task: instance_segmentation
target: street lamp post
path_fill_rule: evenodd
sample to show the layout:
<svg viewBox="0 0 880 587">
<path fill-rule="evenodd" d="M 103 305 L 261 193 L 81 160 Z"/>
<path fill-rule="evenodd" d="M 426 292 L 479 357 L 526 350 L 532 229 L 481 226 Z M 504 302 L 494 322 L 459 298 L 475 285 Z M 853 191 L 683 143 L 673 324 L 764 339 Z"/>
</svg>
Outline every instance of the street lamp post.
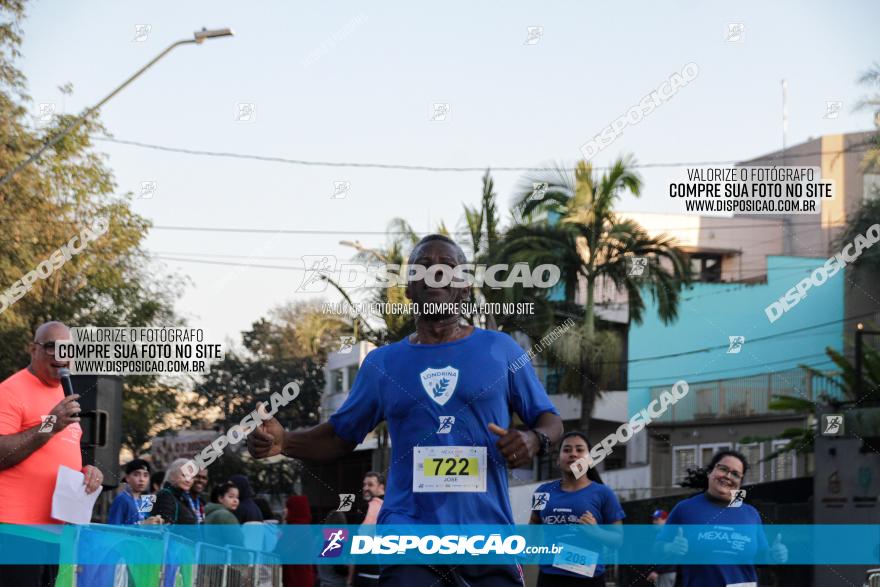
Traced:
<svg viewBox="0 0 880 587">
<path fill-rule="evenodd" d="M 191 39 L 180 40 L 172 44 L 136 72 L 98 103 L 85 111 L 61 131 L 45 143 L 33 154 L 4 175 L 0 180 L 0 186 L 4 185 L 17 173 L 31 163 L 39 159 L 46 150 L 56 144 L 63 138 L 83 123 L 86 119 L 163 57 L 176 47 L 187 44 L 202 44 L 206 39 L 230 36 L 234 34 L 231 28 L 215 29 L 209 30 L 204 28 L 200 31 L 196 31 Z"/>
</svg>

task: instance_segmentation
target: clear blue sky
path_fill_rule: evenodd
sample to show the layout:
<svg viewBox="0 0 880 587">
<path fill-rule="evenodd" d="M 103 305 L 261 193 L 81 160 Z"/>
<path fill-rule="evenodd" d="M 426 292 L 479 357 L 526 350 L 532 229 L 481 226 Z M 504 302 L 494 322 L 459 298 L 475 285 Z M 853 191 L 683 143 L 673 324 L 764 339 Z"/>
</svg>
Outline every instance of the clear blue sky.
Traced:
<svg viewBox="0 0 880 587">
<path fill-rule="evenodd" d="M 299 3 L 271 2 L 68 2 L 42 0 L 29 4 L 21 66 L 29 79 L 33 102 L 55 102 L 59 111 L 77 112 L 97 101 L 166 46 L 202 27 L 233 27 L 236 37 L 178 48 L 104 108 L 101 119 L 117 138 L 167 146 L 312 160 L 464 166 L 532 166 L 555 162 L 574 164 L 582 144 L 691 60 L 699 65 L 699 77 L 639 124 L 632 127 L 593 160 L 598 166 L 623 153 L 633 153 L 643 163 L 745 159 L 781 147 L 781 78 L 789 85 L 789 145 L 818 135 L 871 129 L 871 114 L 852 108 L 867 91 L 854 81 L 880 55 L 876 29 L 880 8 L 875 0 L 847 2 L 633 2 L 623 5 L 589 2 Z M 300 255 L 351 255 L 338 241 L 358 238 L 366 244 L 380 244 L 384 238 L 349 231 L 382 231 L 393 216 L 402 216 L 423 232 L 443 219 L 451 229 L 460 225 L 463 205 L 478 202 L 481 173 L 444 173 L 317 167 L 190 156 L 100 142 L 118 181 L 118 193 L 139 192 L 142 180 L 159 183 L 155 198 L 135 200 L 134 209 L 158 225 L 337 230 L 341 234 L 272 236 L 153 230 L 146 247 L 162 255 L 257 255 L 253 263 L 299 266 Z M 176 307 L 193 325 L 205 327 L 214 340 L 233 337 L 276 305 L 295 298 L 302 272 L 166 262 L 193 282 Z M 622 201 L 625 210 L 663 211 L 663 184 L 676 170 L 646 170 L 644 197 Z M 495 173 L 500 200 L 507 205 L 520 172 Z M 255 103 L 257 120 L 249 125 L 234 121 L 236 103 Z M 428 116 L 433 102 L 450 103 L 449 121 L 431 122 Z M 844 101 L 838 119 L 824 119 L 826 99 Z M 330 199 L 334 181 L 352 182 L 346 199 Z M 742 42 L 727 42 L 728 23 L 744 24 Z M 525 44 L 528 26 L 544 27 L 538 44 Z M 145 41 L 135 42 L 135 24 L 151 25 Z M 74 96 L 62 97 L 56 86 L 70 81 Z M 247 259 L 209 257 L 216 262 Z"/>
</svg>

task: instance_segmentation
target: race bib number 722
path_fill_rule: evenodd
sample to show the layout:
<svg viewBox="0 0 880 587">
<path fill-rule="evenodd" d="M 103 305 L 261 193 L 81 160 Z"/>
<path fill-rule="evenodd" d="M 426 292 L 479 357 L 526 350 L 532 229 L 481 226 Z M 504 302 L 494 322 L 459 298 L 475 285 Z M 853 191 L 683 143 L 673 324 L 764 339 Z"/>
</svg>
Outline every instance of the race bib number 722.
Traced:
<svg viewBox="0 0 880 587">
<path fill-rule="evenodd" d="M 413 447 L 413 492 L 486 492 L 486 467 L 487 451 L 486 447 L 435 446 L 431 447 Z"/>
</svg>

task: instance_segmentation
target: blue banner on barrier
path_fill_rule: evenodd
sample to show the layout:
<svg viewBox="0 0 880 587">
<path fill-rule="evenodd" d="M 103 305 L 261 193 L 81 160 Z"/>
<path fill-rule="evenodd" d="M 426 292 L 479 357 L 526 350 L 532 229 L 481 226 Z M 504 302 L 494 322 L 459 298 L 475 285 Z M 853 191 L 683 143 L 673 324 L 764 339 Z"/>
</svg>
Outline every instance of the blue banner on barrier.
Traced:
<svg viewBox="0 0 880 587">
<path fill-rule="evenodd" d="M 270 553 L 277 564 L 502 564 L 516 562 L 523 564 L 779 564 L 880 564 L 880 525 L 694 525 L 662 527 L 647 525 L 530 525 L 508 526 L 459 525 L 353 526 L 283 525 L 130 527 L 94 524 L 86 526 L 34 526 L 0 525 L 0 564 L 33 564 L 50 563 L 98 565 L 105 564 L 216 564 L 223 558 L 230 564 L 254 564 L 256 552 Z M 48 543 L 51 548 L 35 548 L 36 543 Z"/>
</svg>

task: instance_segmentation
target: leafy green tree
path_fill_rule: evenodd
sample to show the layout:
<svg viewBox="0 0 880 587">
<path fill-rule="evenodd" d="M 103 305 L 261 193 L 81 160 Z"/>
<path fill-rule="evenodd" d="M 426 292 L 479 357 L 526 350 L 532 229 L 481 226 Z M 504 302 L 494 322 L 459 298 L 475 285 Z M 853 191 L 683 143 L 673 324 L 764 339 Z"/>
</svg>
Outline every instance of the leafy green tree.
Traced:
<svg viewBox="0 0 880 587">
<path fill-rule="evenodd" d="M 530 272 L 534 267 L 527 258 L 509 254 L 501 246 L 504 238 L 493 180 L 488 169 L 482 179 L 482 188 L 479 206 L 464 206 L 464 223 L 469 241 L 463 248 L 470 251 L 470 259 L 474 264 L 489 266 L 500 264 L 508 264 L 508 270 L 497 272 L 496 277 L 503 282 L 513 271 L 513 264 L 520 263 L 528 264 Z M 511 332 L 520 331 L 532 336 L 540 335 L 553 310 L 547 301 L 549 292 L 545 289 L 524 287 L 518 283 L 511 287 L 493 288 L 475 283 L 472 289 L 472 301 L 477 304 L 497 304 L 527 302 L 534 303 L 535 315 L 495 314 L 488 310 L 470 317 L 475 325 L 489 329 Z"/>
<path fill-rule="evenodd" d="M 572 302 L 582 282 L 586 292 L 581 326 L 569 328 L 549 351 L 566 369 L 560 386 L 570 394 L 580 396 L 582 405 L 580 427 L 588 431 L 591 413 L 604 381 L 610 376 L 611 368 L 620 359 L 620 336 L 608 330 L 598 330 L 595 309 L 596 288 L 601 279 L 627 295 L 630 321 L 641 323 L 645 309 L 645 294 L 656 299 L 658 315 L 666 324 L 677 318 L 680 290 L 690 279 L 688 257 L 676 247 L 673 239 L 665 236 L 651 237 L 638 223 L 615 214 L 614 206 L 623 191 L 639 197 L 642 184 L 630 158 L 616 160 L 609 170 L 597 176 L 589 162 L 579 161 L 573 174 L 561 168 L 526 180 L 519 192 L 517 204 L 524 217 L 543 217 L 542 221 L 515 224 L 506 234 L 500 249 L 504 258 L 528 261 L 531 266 L 547 263 L 560 268 L 564 300 Z M 630 270 L 636 257 L 645 258 L 647 263 L 640 275 Z M 545 184 L 546 188 L 539 198 L 534 192 L 535 183 Z M 554 316 L 554 322 L 545 325 L 544 331 L 551 331 L 561 320 Z"/>
<path fill-rule="evenodd" d="M 173 301 L 178 297 L 183 282 L 152 267 L 142 245 L 150 223 L 130 210 L 131 194 L 115 196 L 116 186 L 105 157 L 94 150 L 89 136 L 103 129 L 95 116 L 47 150 L 42 158 L 22 169 L 0 188 L 0 294 L 99 218 L 109 221 L 109 230 L 59 267 L 46 279 L 38 279 L 25 295 L 0 312 L 0 379 L 4 379 L 28 363 L 28 345 L 37 326 L 49 320 L 60 320 L 71 326 L 144 326 L 180 324 L 173 311 Z M 25 13 L 24 0 L 0 0 L 0 155 L 0 176 L 13 168 L 74 120 L 71 115 L 59 115 L 43 128 L 32 129 L 26 79 L 15 65 L 22 42 L 21 23 Z M 178 409 L 180 397 L 169 384 L 153 376 L 126 377 L 124 399 L 123 444 L 138 453 L 152 433 L 162 428 L 164 418 Z M 60 89 L 70 93 L 69 85 Z"/>
<path fill-rule="evenodd" d="M 353 326 L 344 318 L 322 312 L 322 303 L 314 301 L 285 304 L 270 311 L 268 318 L 262 318 L 254 322 L 250 331 L 242 333 L 243 342 L 246 348 L 258 356 L 282 360 L 311 357 L 320 362 L 324 362 L 329 351 L 335 350 L 340 336 L 351 332 Z"/>
<path fill-rule="evenodd" d="M 835 240 L 834 246 L 836 250 L 840 250 L 846 245 L 854 242 L 857 238 L 864 239 L 868 228 L 880 223 L 880 189 L 875 188 L 875 197 L 861 203 L 858 209 L 848 220 L 843 230 Z M 875 245 L 864 250 L 853 262 L 848 265 L 847 269 L 862 271 L 866 273 L 880 271 L 880 246 Z"/>
<path fill-rule="evenodd" d="M 869 140 L 871 147 L 866 154 L 862 163 L 863 169 L 867 172 L 871 172 L 876 173 L 880 168 L 880 62 L 874 62 L 871 67 L 862 74 L 858 80 L 859 83 L 872 89 L 875 93 L 862 99 L 857 105 L 857 109 L 873 111 L 874 117 L 874 124 L 878 131 Z"/>
<path fill-rule="evenodd" d="M 367 264 L 388 265 L 398 265 L 401 276 L 406 274 L 408 255 L 419 240 L 419 236 L 408 222 L 401 218 L 393 218 L 387 227 L 388 237 L 386 245 L 377 247 L 368 247 L 358 242 L 343 241 L 343 244 L 358 250 L 353 260 Z M 356 313 L 355 321 L 355 334 L 357 340 L 366 340 L 378 346 L 397 341 L 415 330 L 413 314 L 381 312 L 378 318 L 381 323 L 374 327 L 376 320 Z M 369 288 L 364 302 L 382 304 L 376 307 L 385 308 L 385 304 L 405 304 L 409 302 L 405 294 L 405 288 L 394 284 Z M 334 282 L 327 279 L 342 295 L 354 308 L 351 296 Z M 449 234 L 442 222 L 438 228 L 440 234 Z"/>
<path fill-rule="evenodd" d="M 335 337 L 314 336 L 314 332 L 309 332 L 310 319 L 316 312 L 315 305 L 306 303 L 288 305 L 272 312 L 269 319 L 261 319 L 253 323 L 251 330 L 242 333 L 243 348 L 225 353 L 223 361 L 215 364 L 196 386 L 199 396 L 196 411 L 203 416 L 193 424 L 201 428 L 213 428 L 220 434 L 237 424 L 261 402 L 269 404 L 272 393 L 279 392 L 292 381 L 297 381 L 301 392 L 294 400 L 279 410 L 275 417 L 289 430 L 317 424 L 325 380 L 322 366 L 328 352 L 335 349 Z M 224 451 L 222 456 L 209 466 L 209 474 L 214 481 L 222 481 L 237 473 L 248 474 L 256 490 L 278 495 L 289 493 L 303 465 L 284 467 L 253 460 L 245 454 L 243 442 Z"/>
</svg>

